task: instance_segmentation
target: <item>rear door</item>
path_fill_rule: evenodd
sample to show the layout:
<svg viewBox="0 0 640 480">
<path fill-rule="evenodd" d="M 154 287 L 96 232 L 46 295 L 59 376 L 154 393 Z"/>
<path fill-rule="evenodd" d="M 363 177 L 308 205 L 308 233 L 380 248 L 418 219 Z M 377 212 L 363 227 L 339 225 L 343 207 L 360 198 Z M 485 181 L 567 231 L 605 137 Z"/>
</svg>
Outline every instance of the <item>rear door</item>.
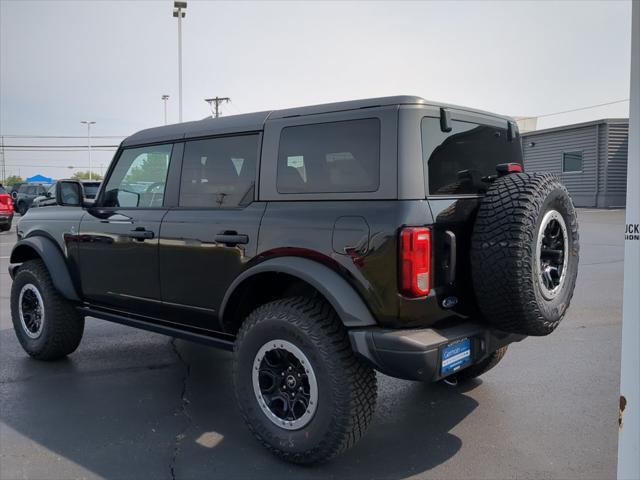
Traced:
<svg viewBox="0 0 640 480">
<path fill-rule="evenodd" d="M 260 133 L 247 134 L 185 141 L 179 193 L 177 205 L 169 210 L 162 223 L 159 252 L 162 299 L 169 320 L 209 330 L 220 330 L 218 311 L 226 290 L 256 252 L 259 226 L 266 204 L 254 201 L 260 142 Z"/>
<path fill-rule="evenodd" d="M 473 227 L 479 203 L 491 184 L 491 180 L 497 175 L 496 166 L 503 163 L 522 163 L 522 153 L 520 139 L 514 126 L 514 136 L 509 136 L 508 121 L 494 117 L 473 115 L 465 112 L 452 112 L 449 132 L 444 131 L 439 117 L 424 117 L 421 122 L 422 147 L 425 188 L 434 219 L 434 244 L 437 260 L 434 266 L 434 286 L 447 290 L 461 301 L 457 310 L 469 312 L 474 308 L 473 299 L 467 298 L 471 288 L 469 252 Z"/>
<path fill-rule="evenodd" d="M 161 221 L 167 211 L 165 204 L 165 190 L 170 166 L 173 144 L 161 144 L 127 149 L 122 150 L 108 176 L 104 190 L 97 202 L 81 220 L 78 244 L 81 282 L 84 297 L 92 303 L 143 315 L 158 316 L 162 315 L 158 266 L 158 246 Z"/>
</svg>

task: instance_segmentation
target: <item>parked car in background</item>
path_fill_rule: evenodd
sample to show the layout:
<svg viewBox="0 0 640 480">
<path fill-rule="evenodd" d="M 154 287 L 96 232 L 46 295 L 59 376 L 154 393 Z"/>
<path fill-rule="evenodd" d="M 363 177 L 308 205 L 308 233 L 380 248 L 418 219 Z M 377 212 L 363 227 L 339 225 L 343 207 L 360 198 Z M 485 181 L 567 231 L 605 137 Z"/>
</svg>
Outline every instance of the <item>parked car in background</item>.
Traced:
<svg viewBox="0 0 640 480">
<path fill-rule="evenodd" d="M 34 199 L 45 194 L 52 184 L 33 183 L 27 184 L 26 183 L 21 185 L 14 200 L 15 209 L 20 215 L 24 215 L 32 205 Z"/>
<path fill-rule="evenodd" d="M 56 183 L 52 184 L 44 194 L 39 196 L 34 199 L 31 206 L 34 207 L 41 207 L 55 205 L 57 204 L 56 191 Z M 80 180 L 83 190 L 83 195 L 85 199 L 94 200 L 97 194 L 101 183 L 100 181 L 84 180 Z"/>
<path fill-rule="evenodd" d="M 15 201 L 19 188 L 26 182 L 19 182 L 9 186 L 5 187 L 13 200 Z"/>
<path fill-rule="evenodd" d="M 14 213 L 13 201 L 10 194 L 4 187 L 0 186 L 0 232 L 7 231 L 11 229 L 12 221 Z"/>
</svg>

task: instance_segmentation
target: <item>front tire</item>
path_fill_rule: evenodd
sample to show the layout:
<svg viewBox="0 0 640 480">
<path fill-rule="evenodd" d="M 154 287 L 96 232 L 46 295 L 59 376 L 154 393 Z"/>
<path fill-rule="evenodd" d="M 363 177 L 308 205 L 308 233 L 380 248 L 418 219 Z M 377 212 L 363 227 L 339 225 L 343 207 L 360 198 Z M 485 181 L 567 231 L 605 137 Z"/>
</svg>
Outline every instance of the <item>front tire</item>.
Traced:
<svg viewBox="0 0 640 480">
<path fill-rule="evenodd" d="M 39 360 L 56 360 L 65 356 L 76 350 L 81 340 L 84 329 L 84 318 L 78 313 L 73 304 L 60 295 L 53 285 L 49 272 L 41 260 L 31 260 L 24 263 L 17 271 L 11 290 L 11 311 L 14 330 L 19 341 L 24 350 L 31 356 Z"/>
<path fill-rule="evenodd" d="M 346 330 L 331 307 L 321 300 L 304 297 L 293 297 L 265 304 L 251 313 L 242 326 L 238 335 L 234 352 L 234 382 L 237 401 L 244 419 L 252 433 L 267 449 L 284 460 L 300 464 L 310 464 L 328 460 L 351 447 L 361 438 L 372 418 L 375 407 L 377 392 L 375 372 L 359 360 L 352 351 Z"/>
<path fill-rule="evenodd" d="M 25 214 L 28 209 L 26 203 L 22 201 L 18 203 L 16 207 L 17 212 L 22 216 Z"/>
</svg>

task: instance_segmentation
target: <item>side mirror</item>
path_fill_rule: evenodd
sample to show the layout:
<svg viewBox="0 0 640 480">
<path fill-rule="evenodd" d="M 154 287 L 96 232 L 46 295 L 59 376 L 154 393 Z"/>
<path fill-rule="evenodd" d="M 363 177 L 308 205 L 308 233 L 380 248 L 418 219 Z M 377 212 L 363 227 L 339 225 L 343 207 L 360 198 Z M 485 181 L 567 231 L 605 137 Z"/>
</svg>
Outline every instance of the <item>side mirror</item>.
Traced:
<svg viewBox="0 0 640 480">
<path fill-rule="evenodd" d="M 83 190 L 80 182 L 71 180 L 64 180 L 56 183 L 56 204 L 62 206 L 82 206 L 83 202 Z"/>
</svg>

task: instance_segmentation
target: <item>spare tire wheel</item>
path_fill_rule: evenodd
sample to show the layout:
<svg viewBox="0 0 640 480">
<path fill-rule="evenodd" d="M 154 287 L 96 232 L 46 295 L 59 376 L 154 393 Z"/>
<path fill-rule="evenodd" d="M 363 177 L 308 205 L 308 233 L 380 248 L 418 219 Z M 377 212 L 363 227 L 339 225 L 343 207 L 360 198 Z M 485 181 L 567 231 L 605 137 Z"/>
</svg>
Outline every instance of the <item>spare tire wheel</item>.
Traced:
<svg viewBox="0 0 640 480">
<path fill-rule="evenodd" d="M 566 312 L 573 294 L 578 270 L 579 244 L 577 215 L 567 190 L 556 177 L 550 174 L 517 173 L 504 176 L 494 182 L 481 202 L 475 222 L 471 250 L 472 281 L 479 309 L 487 321 L 500 330 L 519 334 L 540 336 L 549 334 L 556 328 Z"/>
</svg>

